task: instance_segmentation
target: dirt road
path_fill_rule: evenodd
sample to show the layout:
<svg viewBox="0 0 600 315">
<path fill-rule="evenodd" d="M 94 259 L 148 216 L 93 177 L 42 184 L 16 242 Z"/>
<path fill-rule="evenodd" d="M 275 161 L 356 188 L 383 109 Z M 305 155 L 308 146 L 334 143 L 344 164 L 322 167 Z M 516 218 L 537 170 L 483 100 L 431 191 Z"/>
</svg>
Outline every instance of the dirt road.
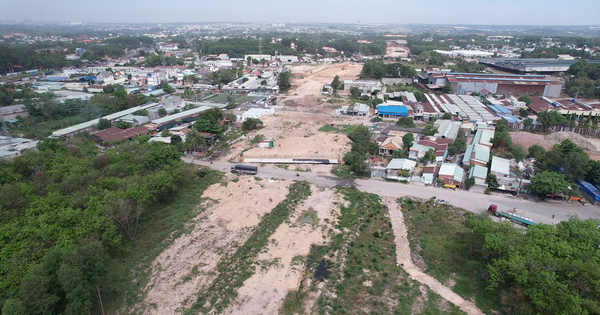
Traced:
<svg viewBox="0 0 600 315">
<path fill-rule="evenodd" d="M 384 202 L 388 207 L 395 238 L 397 261 L 408 274 L 417 281 L 426 286 L 446 300 L 452 303 L 469 315 L 483 315 L 484 313 L 480 310 L 471 302 L 464 299 L 449 288 L 443 285 L 437 280 L 426 274 L 415 265 L 412 260 L 406 226 L 405 226 L 402 212 L 400 210 L 397 203 L 393 197 L 384 198 Z"/>
</svg>

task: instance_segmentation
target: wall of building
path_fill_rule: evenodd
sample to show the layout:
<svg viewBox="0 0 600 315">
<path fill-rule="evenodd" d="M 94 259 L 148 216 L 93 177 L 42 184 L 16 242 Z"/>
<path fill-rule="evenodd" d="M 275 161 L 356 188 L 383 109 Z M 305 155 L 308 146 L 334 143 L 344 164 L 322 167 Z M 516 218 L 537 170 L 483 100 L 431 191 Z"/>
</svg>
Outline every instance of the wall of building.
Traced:
<svg viewBox="0 0 600 315">
<path fill-rule="evenodd" d="M 536 93 L 544 94 L 543 93 L 546 85 L 541 85 L 519 84 L 499 84 L 495 94 L 506 95 L 504 96 L 511 95 L 532 95 Z"/>
<path fill-rule="evenodd" d="M 553 84 L 551 85 L 547 85 L 544 90 L 543 95 L 543 96 L 552 97 L 560 97 L 560 94 L 562 89 L 562 85 L 560 84 Z"/>
<path fill-rule="evenodd" d="M 492 93 L 497 93 L 496 91 L 498 87 L 498 83 L 478 82 L 452 82 L 451 85 L 454 91 L 458 91 L 460 89 L 464 90 L 468 92 L 477 92 L 479 93 L 482 89 L 486 89 Z"/>
</svg>

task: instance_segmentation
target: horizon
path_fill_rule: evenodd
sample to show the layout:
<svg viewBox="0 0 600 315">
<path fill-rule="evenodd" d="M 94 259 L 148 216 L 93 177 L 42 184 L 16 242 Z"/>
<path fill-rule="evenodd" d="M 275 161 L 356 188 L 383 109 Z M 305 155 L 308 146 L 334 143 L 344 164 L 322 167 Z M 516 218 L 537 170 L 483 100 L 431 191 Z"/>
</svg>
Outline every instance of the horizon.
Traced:
<svg viewBox="0 0 600 315">
<path fill-rule="evenodd" d="M 340 3 L 330 0 L 320 1 L 310 0 L 299 3 L 292 3 L 281 5 L 269 0 L 259 0 L 250 4 L 237 0 L 228 2 L 226 7 L 219 3 L 185 0 L 175 5 L 163 2 L 122 2 L 114 0 L 106 0 L 102 7 L 91 7 L 72 0 L 45 1 L 39 0 L 26 0 L 20 1 L 0 0 L 0 21 L 27 21 L 41 23 L 62 23 L 77 22 L 93 24 L 200 23 L 249 23 L 354 24 L 359 21 L 363 24 L 398 25 L 480 25 L 513 26 L 589 26 L 600 25 L 596 13 L 600 11 L 600 0 L 576 0 L 569 3 L 554 1 L 533 0 L 526 2 L 515 0 L 507 0 L 502 3 L 481 3 L 474 0 L 467 0 L 450 4 L 441 0 L 431 0 L 427 3 L 419 3 L 414 0 L 376 0 L 368 4 L 355 0 L 350 0 Z M 584 6 L 585 10 L 571 12 L 572 8 Z M 221 16 L 214 20 L 215 15 Z M 212 19 L 202 19 L 206 16 Z"/>
</svg>

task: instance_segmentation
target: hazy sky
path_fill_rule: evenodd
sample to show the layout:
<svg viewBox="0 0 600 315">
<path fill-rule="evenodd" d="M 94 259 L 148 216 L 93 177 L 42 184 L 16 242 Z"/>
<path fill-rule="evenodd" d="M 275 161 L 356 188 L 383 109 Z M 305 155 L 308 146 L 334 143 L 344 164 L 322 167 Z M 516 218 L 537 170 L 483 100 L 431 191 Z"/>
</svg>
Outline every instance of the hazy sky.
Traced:
<svg viewBox="0 0 600 315">
<path fill-rule="evenodd" d="M 25 19 L 45 21 L 108 22 L 150 22 L 154 23 L 177 22 L 322 22 L 352 22 L 411 23 L 446 24 L 547 25 L 600 25 L 600 0 L 484 0 L 422 0 L 297 0 L 293 1 L 257 0 L 207 0 L 112 0 L 94 1 L 56 0 L 0 0 L 0 20 L 19 20 Z"/>
</svg>

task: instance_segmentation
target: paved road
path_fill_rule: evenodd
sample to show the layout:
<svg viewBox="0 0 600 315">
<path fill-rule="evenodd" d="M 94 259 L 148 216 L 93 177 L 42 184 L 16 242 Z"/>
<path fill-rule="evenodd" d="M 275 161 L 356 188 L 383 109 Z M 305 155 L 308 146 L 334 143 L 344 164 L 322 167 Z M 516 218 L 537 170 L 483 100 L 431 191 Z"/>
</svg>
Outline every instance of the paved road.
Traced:
<svg viewBox="0 0 600 315">
<path fill-rule="evenodd" d="M 466 209 L 473 212 L 484 212 L 490 204 L 496 204 L 501 212 L 516 208 L 518 214 L 531 219 L 535 222 L 540 222 L 552 224 L 567 219 L 569 214 L 575 214 L 581 218 L 585 219 L 589 218 L 600 219 L 600 208 L 592 205 L 583 206 L 578 203 L 554 202 L 536 202 L 500 194 L 487 195 L 478 193 L 417 185 L 410 185 L 371 179 L 367 180 L 358 179 L 354 180 L 337 177 L 331 174 L 321 175 L 308 172 L 297 172 L 281 169 L 259 168 L 258 177 L 271 177 L 290 180 L 305 180 L 315 185 L 331 187 L 336 186 L 356 187 L 362 191 L 373 193 L 383 196 L 397 197 L 411 196 L 428 199 L 434 197 L 448 201 L 452 205 Z M 217 170 L 228 172 L 233 164 L 220 162 L 211 163 L 194 160 L 195 164 L 207 166 Z M 191 162 L 189 158 L 184 158 L 184 162 Z"/>
</svg>

